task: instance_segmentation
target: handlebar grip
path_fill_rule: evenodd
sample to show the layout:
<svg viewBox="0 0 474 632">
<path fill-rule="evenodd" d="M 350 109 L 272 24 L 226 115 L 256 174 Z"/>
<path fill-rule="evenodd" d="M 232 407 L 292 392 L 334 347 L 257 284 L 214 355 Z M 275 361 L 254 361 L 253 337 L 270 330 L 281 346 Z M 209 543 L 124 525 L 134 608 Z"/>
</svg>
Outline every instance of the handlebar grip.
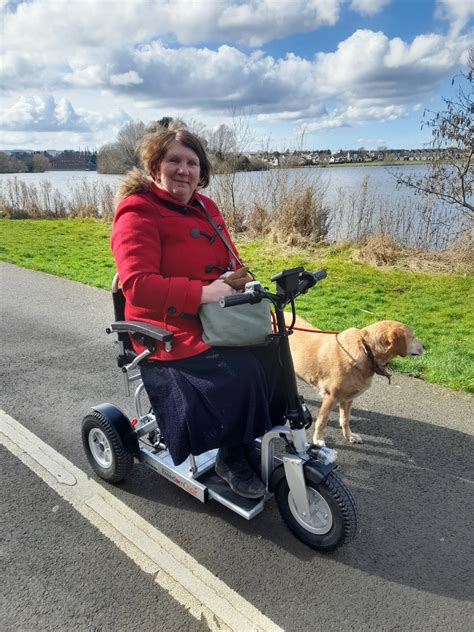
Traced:
<svg viewBox="0 0 474 632">
<path fill-rule="evenodd" d="M 307 291 L 311 288 L 319 281 L 325 278 L 328 275 L 324 269 L 321 269 L 313 273 L 304 270 L 301 274 L 297 289 L 297 295 L 308 292 Z"/>
<path fill-rule="evenodd" d="M 219 298 L 219 305 L 224 308 L 245 304 L 254 303 L 256 296 L 252 293 L 244 293 L 246 292 L 237 294 L 223 297 Z"/>
<path fill-rule="evenodd" d="M 326 270 L 322 269 L 319 270 L 313 273 L 313 276 L 316 282 L 322 280 L 327 277 L 327 273 Z"/>
</svg>

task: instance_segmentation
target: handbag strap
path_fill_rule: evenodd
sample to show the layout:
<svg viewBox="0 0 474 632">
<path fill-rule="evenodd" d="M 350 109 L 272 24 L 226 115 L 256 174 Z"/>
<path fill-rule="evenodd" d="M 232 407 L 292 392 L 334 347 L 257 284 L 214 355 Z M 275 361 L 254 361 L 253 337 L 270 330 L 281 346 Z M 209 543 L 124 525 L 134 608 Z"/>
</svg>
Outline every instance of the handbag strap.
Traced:
<svg viewBox="0 0 474 632">
<path fill-rule="evenodd" d="M 223 233 L 223 230 L 217 225 L 208 212 L 202 200 L 195 198 L 195 200 L 199 205 L 203 211 L 206 218 L 214 229 L 216 233 L 229 251 L 236 262 L 238 262 L 242 266 L 244 265 L 232 247 Z"/>
</svg>

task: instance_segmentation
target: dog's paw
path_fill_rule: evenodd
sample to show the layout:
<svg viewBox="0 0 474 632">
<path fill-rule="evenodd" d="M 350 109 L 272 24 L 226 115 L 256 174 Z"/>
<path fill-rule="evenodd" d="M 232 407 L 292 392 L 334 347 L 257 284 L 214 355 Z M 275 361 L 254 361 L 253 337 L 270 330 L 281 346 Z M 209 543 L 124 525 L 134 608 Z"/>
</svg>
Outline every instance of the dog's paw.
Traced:
<svg viewBox="0 0 474 632">
<path fill-rule="evenodd" d="M 313 440 L 313 443 L 318 446 L 321 447 L 326 447 L 326 444 L 324 440 Z"/>
<path fill-rule="evenodd" d="M 362 437 L 360 435 L 353 433 L 351 433 L 348 439 L 350 443 L 359 443 L 357 444 L 363 443 Z"/>
</svg>

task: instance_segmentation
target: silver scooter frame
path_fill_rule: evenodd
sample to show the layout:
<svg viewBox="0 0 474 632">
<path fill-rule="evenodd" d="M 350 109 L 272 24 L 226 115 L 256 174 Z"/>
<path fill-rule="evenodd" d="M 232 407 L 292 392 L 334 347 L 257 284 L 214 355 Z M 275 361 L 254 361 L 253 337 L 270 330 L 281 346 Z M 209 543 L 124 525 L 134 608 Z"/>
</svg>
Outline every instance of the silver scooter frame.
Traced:
<svg viewBox="0 0 474 632">
<path fill-rule="evenodd" d="M 268 489 L 270 478 L 275 467 L 283 463 L 286 478 L 294 501 L 299 513 L 304 516 L 310 514 L 303 467 L 305 462 L 309 460 L 307 450 L 309 446 L 304 429 L 293 430 L 287 425 L 275 426 L 255 442 L 261 453 L 261 477 L 267 489 L 265 496 L 257 501 L 245 499 L 235 494 L 219 480 L 216 486 L 216 475 L 210 476 L 214 468 L 217 450 L 215 449 L 196 456 L 190 455 L 186 461 L 179 465 L 175 465 L 167 448 L 160 438 L 152 444 L 146 439 L 152 432 L 160 432 L 154 412 L 144 412 L 142 397 L 144 393 L 144 386 L 139 373 L 131 364 L 123 367 L 123 372 L 127 395 L 130 394 L 130 385 L 135 383 L 134 400 L 136 416 L 132 419 L 131 424 L 139 444 L 138 460 L 150 467 L 171 482 L 202 502 L 212 499 L 228 508 L 248 520 L 259 514 L 264 508 L 265 504 L 273 495 Z M 295 446 L 296 454 L 284 454 L 281 458 L 275 455 L 276 442 L 282 439 Z"/>
<path fill-rule="evenodd" d="M 311 458 L 307 452 L 310 445 L 307 441 L 305 429 L 292 429 L 287 425 L 275 426 L 254 442 L 261 451 L 261 477 L 266 487 L 266 493 L 261 499 L 255 500 L 247 499 L 237 495 L 214 472 L 217 448 L 196 456 L 190 455 L 186 461 L 179 465 L 175 465 L 165 444 L 161 439 L 159 426 L 154 412 L 145 413 L 141 397 L 144 391 L 144 387 L 138 367 L 139 362 L 152 353 L 146 349 L 130 363 L 122 367 L 125 394 L 130 397 L 132 384 L 136 384 L 134 394 L 134 403 L 136 415 L 131 421 L 131 425 L 138 441 L 138 460 L 150 467 L 171 482 L 204 503 L 211 499 L 225 506 L 249 521 L 263 511 L 265 504 L 273 495 L 269 489 L 270 480 L 274 469 L 283 463 L 285 477 L 298 513 L 304 517 L 310 514 L 304 471 L 304 466 Z M 295 448 L 281 457 L 275 456 L 275 442 L 282 439 Z M 112 286 L 112 292 L 117 292 L 119 285 L 118 275 L 115 275 Z M 108 333 L 124 331 L 114 323 L 108 329 Z M 152 443 L 146 439 L 153 432 L 158 433 L 158 439 Z M 333 453 L 332 462 L 336 461 L 336 452 L 326 449 L 327 453 Z M 120 351 L 123 354 L 123 344 L 119 339 Z"/>
</svg>

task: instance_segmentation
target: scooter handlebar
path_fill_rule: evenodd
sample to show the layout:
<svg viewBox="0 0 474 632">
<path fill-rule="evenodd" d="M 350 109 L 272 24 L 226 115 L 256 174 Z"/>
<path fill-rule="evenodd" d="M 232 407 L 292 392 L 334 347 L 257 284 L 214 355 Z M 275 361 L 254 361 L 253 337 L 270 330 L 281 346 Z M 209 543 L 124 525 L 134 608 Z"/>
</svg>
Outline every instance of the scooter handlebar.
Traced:
<svg viewBox="0 0 474 632">
<path fill-rule="evenodd" d="M 266 293 L 258 282 L 251 282 L 246 285 L 246 291 L 232 295 L 219 298 L 219 305 L 224 308 L 246 304 L 252 304 L 259 303 L 264 298 Z M 327 273 L 323 268 L 313 273 L 308 271 L 301 272 L 295 294 L 295 297 L 305 292 L 321 280 L 327 277 Z M 266 297 L 271 298 L 268 294 Z"/>
<path fill-rule="evenodd" d="M 224 308 L 245 304 L 253 304 L 261 301 L 263 297 L 251 292 L 245 292 L 223 297 L 219 298 L 219 305 Z"/>
<path fill-rule="evenodd" d="M 327 274 L 323 268 L 313 273 L 305 271 L 301 274 L 300 280 L 298 286 L 298 294 L 304 293 L 322 279 L 326 278 Z"/>
<path fill-rule="evenodd" d="M 327 277 L 327 273 L 326 270 L 322 269 L 319 270 L 311 274 L 317 283 L 318 282 L 321 280 L 322 280 Z"/>
</svg>

